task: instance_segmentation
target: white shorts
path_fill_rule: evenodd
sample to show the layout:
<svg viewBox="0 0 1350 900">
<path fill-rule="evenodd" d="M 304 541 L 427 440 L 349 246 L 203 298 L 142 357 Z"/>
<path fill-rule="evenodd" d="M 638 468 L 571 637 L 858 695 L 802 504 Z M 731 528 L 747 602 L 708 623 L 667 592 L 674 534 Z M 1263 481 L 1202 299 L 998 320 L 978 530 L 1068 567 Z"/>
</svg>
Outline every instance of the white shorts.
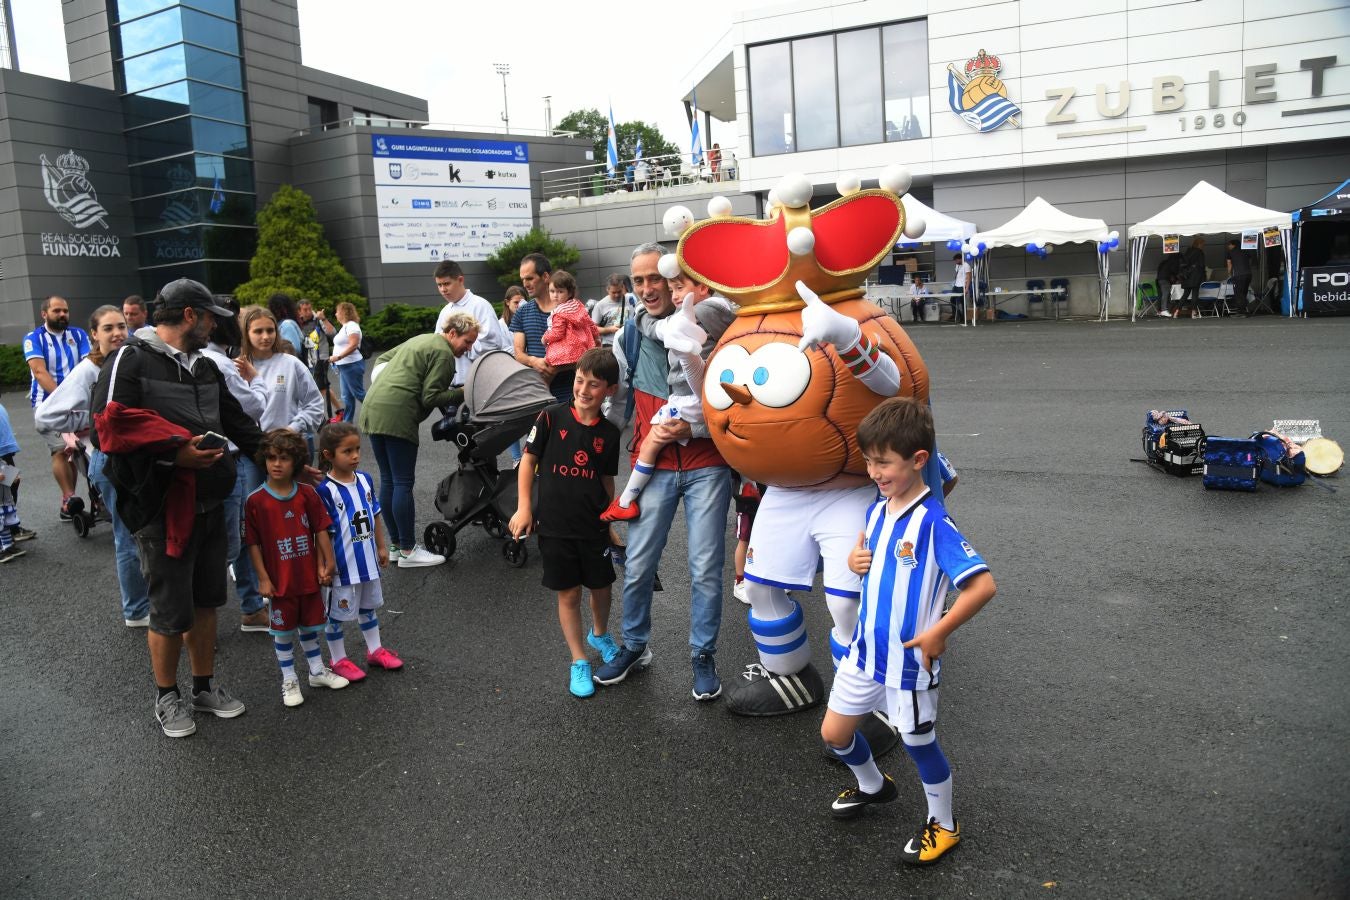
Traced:
<svg viewBox="0 0 1350 900">
<path fill-rule="evenodd" d="M 857 599 L 860 595 L 860 578 L 847 567 L 848 556 L 865 526 L 867 509 L 877 496 L 876 488 L 870 484 L 855 488 L 816 490 L 793 489 L 770 486 L 765 493 L 755 517 L 747 552 L 746 577 L 752 581 L 788 590 L 811 591 L 818 559 L 824 559 L 823 582 L 827 594 Z"/>
<path fill-rule="evenodd" d="M 908 690 L 889 688 L 868 677 L 854 666 L 846 664 L 837 668 L 827 706 L 837 714 L 851 716 L 867 715 L 878 710 L 884 711 L 892 725 L 902 734 L 911 734 L 924 725 L 933 726 L 936 722 L 940 689 Z"/>
<path fill-rule="evenodd" d="M 359 611 L 368 611 L 377 609 L 383 605 L 381 580 L 377 579 L 352 585 L 336 585 L 329 589 L 328 602 L 328 618 L 344 622 L 356 620 Z"/>
</svg>

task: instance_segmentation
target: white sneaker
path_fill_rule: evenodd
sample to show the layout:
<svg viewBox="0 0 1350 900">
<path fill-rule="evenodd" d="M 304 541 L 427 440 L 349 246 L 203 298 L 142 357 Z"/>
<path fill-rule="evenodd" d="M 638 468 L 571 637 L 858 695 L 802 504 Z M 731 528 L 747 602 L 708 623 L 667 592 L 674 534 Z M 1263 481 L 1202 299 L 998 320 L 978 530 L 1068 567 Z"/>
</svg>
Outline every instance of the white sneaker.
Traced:
<svg viewBox="0 0 1350 900">
<path fill-rule="evenodd" d="M 309 676 L 309 684 L 313 687 L 326 687 L 332 689 L 339 689 L 344 688 L 350 684 L 348 679 L 335 673 L 328 668 L 324 668 L 322 671 L 316 674 L 312 673 Z"/>
<path fill-rule="evenodd" d="M 744 604 L 750 605 L 750 601 L 748 597 L 748 591 L 746 582 L 743 580 L 735 583 L 733 590 L 733 597 Z"/>
<path fill-rule="evenodd" d="M 416 544 L 412 550 L 400 557 L 397 564 L 399 568 L 427 567 L 441 565 L 447 560 L 444 556 L 427 551 L 421 544 Z"/>
<path fill-rule="evenodd" d="M 129 628 L 148 628 L 149 622 L 149 615 L 135 619 L 124 619 L 125 626 Z"/>
<path fill-rule="evenodd" d="M 298 680 L 282 681 L 282 700 L 284 705 L 288 707 L 295 707 L 303 704 L 304 698 L 300 690 Z"/>
<path fill-rule="evenodd" d="M 1168 310 L 1162 310 L 1159 314 L 1160 317 L 1167 318 L 1172 318 L 1172 313 Z"/>
</svg>

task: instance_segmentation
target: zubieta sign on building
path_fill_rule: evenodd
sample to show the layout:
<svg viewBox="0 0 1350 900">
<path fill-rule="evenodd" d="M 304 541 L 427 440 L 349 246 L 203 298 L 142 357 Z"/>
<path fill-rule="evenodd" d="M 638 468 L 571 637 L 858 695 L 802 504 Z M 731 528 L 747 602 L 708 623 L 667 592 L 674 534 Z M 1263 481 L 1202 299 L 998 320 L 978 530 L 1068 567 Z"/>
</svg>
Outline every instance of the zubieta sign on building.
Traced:
<svg viewBox="0 0 1350 900">
<path fill-rule="evenodd" d="M 403 134 L 372 134 L 372 154 L 382 263 L 419 263 L 449 259 L 460 261 L 484 260 L 506 242 L 530 230 L 532 219 L 528 149 L 525 143 L 460 139 Z"/>
<path fill-rule="evenodd" d="M 1305 311 L 1308 316 L 1350 315 L 1350 265 L 1335 265 L 1337 266 L 1307 267 L 1303 269 Z"/>
</svg>

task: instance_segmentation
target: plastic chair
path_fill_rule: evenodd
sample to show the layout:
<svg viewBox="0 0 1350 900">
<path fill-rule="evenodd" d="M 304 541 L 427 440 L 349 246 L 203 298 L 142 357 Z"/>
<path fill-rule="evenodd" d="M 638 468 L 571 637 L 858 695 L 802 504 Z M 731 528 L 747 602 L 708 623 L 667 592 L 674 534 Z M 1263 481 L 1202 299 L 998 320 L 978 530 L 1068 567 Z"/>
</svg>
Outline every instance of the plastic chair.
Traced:
<svg viewBox="0 0 1350 900">
<path fill-rule="evenodd" d="M 1159 306 L 1160 299 L 1156 284 L 1151 282 L 1147 282 L 1137 285 L 1137 300 L 1136 307 L 1138 316 L 1142 317 L 1151 309 L 1155 315 L 1160 313 Z"/>
<path fill-rule="evenodd" d="M 1044 317 L 1045 313 L 1043 292 L 1046 288 L 1045 281 L 1038 279 L 1026 280 L 1026 288 L 1029 292 L 1028 297 L 1028 316 Z"/>
<path fill-rule="evenodd" d="M 1223 315 L 1230 316 L 1245 312 L 1247 304 L 1246 298 L 1236 298 L 1234 281 L 1230 278 L 1222 283 L 1218 307 Z"/>
<path fill-rule="evenodd" d="M 1218 317 L 1222 293 L 1222 286 L 1220 282 L 1208 281 L 1200 285 L 1196 302 L 1195 313 L 1196 317 L 1202 317 L 1209 316 Z"/>
<path fill-rule="evenodd" d="M 1062 289 L 1061 293 L 1051 295 L 1054 303 L 1056 317 L 1067 310 L 1068 294 L 1070 283 L 1068 279 L 1062 278 L 1057 278 L 1051 280 L 1049 285 L 1051 289 Z"/>
</svg>

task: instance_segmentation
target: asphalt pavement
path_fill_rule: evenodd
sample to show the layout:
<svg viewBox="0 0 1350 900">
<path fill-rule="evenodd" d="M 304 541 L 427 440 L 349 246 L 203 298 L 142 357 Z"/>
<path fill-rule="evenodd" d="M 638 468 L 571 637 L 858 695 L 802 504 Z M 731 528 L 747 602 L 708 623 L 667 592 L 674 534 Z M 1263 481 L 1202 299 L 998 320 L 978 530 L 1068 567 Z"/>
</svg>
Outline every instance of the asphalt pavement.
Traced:
<svg viewBox="0 0 1350 900">
<path fill-rule="evenodd" d="M 669 537 L 655 606 L 652 668 L 583 701 L 567 694 L 568 657 L 535 552 L 522 570 L 507 567 L 496 539 L 470 528 L 447 566 L 387 573 L 381 632 L 408 665 L 337 692 L 305 687 L 305 705 L 284 709 L 269 637 L 239 632 L 237 604 L 221 613 L 217 678 L 249 706 L 238 720 L 199 719 L 195 737 L 171 741 L 155 725 L 144 633 L 122 626 L 108 525 L 82 539 L 56 518 L 57 496 L 23 395 L 3 394 L 22 445 L 22 522 L 41 533 L 0 576 L 0 897 L 989 897 L 1344 897 L 1350 889 L 1350 667 L 1346 666 L 1350 481 L 1222 494 L 1139 465 L 1141 429 L 1148 408 L 1185 406 L 1210 434 L 1244 436 L 1280 418 L 1320 418 L 1325 433 L 1350 446 L 1350 320 L 1253 319 L 1097 323 L 1073 321 L 909 328 L 931 370 L 939 443 L 961 473 L 949 506 L 960 527 L 990 563 L 1000 593 L 952 642 L 946 657 L 938 735 L 951 762 L 964 843 L 933 869 L 910 870 L 897 855 L 923 818 L 923 793 L 902 750 L 880 760 L 901 787 L 901 800 L 846 824 L 831 819 L 828 804 L 852 779 L 818 750 L 820 711 L 754 721 L 691 699 L 687 639 L 688 579 L 682 517 Z M 725 680 L 754 659 L 743 607 L 729 595 L 731 554 L 718 665 Z M 449 447 L 423 439 L 417 491 L 419 524 L 431 521 L 434 486 L 454 465 Z M 820 591 L 803 598 L 819 668 L 828 673 L 827 616 Z M 354 628 L 347 645 L 363 661 Z"/>
</svg>

